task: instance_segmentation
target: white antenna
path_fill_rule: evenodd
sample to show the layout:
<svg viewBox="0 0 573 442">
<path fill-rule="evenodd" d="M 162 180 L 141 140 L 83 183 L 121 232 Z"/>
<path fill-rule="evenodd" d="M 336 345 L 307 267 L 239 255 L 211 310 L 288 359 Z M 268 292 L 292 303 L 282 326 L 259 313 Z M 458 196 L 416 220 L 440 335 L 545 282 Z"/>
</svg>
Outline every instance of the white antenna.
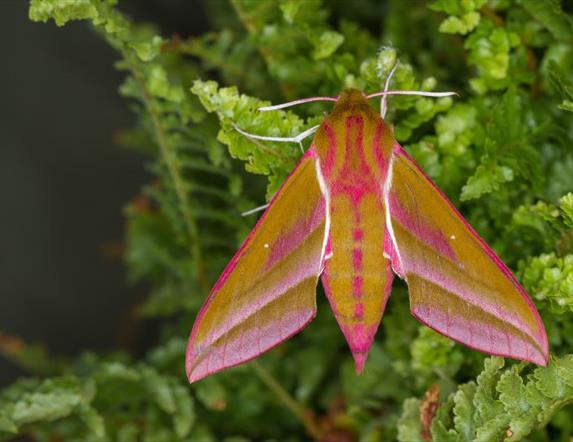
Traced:
<svg viewBox="0 0 573 442">
<path fill-rule="evenodd" d="M 384 92 L 384 94 L 381 99 L 381 108 L 380 106 L 381 117 L 384 118 L 386 114 L 387 108 L 387 92 L 388 92 L 391 79 L 399 64 L 399 60 L 398 62 L 397 60 L 386 79 L 383 92 Z"/>
<path fill-rule="evenodd" d="M 244 131 L 237 126 L 233 122 L 232 127 L 243 135 L 249 138 L 267 141 L 288 142 L 294 142 L 298 143 L 300 147 L 302 152 L 304 153 L 304 149 L 302 145 L 302 141 L 307 137 L 315 132 L 319 127 L 319 125 L 314 126 L 302 132 L 294 137 L 281 137 L 263 136 L 254 134 Z"/>
<path fill-rule="evenodd" d="M 311 102 L 322 101 L 327 101 L 336 102 L 338 99 L 338 97 L 331 97 L 322 96 L 318 97 L 313 97 L 295 100 L 289 102 L 276 105 L 260 107 L 258 110 L 261 111 L 268 111 L 277 110 L 297 105 Z"/>
</svg>

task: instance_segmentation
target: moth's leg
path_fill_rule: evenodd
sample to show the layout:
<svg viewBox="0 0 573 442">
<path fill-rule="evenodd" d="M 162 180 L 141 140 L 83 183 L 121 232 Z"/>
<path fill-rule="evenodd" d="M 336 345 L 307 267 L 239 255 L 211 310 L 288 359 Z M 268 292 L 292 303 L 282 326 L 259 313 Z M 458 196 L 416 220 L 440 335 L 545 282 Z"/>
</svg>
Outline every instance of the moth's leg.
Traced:
<svg viewBox="0 0 573 442">
<path fill-rule="evenodd" d="M 233 128 L 243 135 L 249 138 L 268 141 L 289 142 L 297 142 L 303 154 L 304 150 L 302 143 L 303 140 L 314 133 L 318 129 L 319 125 L 314 126 L 304 131 L 298 135 L 294 137 L 275 137 L 263 136 L 249 133 L 244 131 L 234 124 L 233 123 Z M 267 208 L 269 204 L 263 205 L 241 213 L 241 216 L 247 216 L 258 212 Z"/>
<path fill-rule="evenodd" d="M 268 202 L 267 204 L 263 204 L 262 206 L 256 207 L 253 209 L 248 210 L 245 212 L 241 212 L 241 216 L 248 216 L 266 209 L 269 205 Z"/>
<path fill-rule="evenodd" d="M 269 205 L 268 203 L 263 205 L 249 210 L 241 213 L 241 216 L 248 216 L 250 215 L 266 209 Z"/>
<path fill-rule="evenodd" d="M 277 137 L 263 136 L 249 133 L 244 131 L 234 124 L 233 123 L 233 128 L 243 135 L 249 138 L 260 140 L 268 141 L 285 142 L 294 142 L 298 143 L 300 147 L 302 152 L 304 153 L 304 149 L 302 145 L 302 140 L 313 134 L 318 129 L 319 125 L 314 126 L 306 130 L 294 137 Z"/>
</svg>

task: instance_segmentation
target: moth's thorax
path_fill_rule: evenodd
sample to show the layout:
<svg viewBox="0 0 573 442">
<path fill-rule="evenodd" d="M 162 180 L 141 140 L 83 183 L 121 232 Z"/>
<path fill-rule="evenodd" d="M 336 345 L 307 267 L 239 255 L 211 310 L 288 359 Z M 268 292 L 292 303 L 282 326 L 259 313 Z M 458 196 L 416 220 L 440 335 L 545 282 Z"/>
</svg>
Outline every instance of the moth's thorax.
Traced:
<svg viewBox="0 0 573 442">
<path fill-rule="evenodd" d="M 371 108 L 365 96 L 361 91 L 354 89 L 345 89 L 340 95 L 329 117 L 330 118 L 335 120 L 350 115 L 360 114 L 369 119 L 374 120 L 381 120 L 380 116 Z"/>
<path fill-rule="evenodd" d="M 387 164 L 394 141 L 391 129 L 377 113 L 371 108 L 362 92 L 354 89 L 348 89 L 342 92 L 332 111 L 317 131 L 314 141 L 320 161 L 322 173 L 326 181 L 331 183 L 345 181 L 350 183 L 369 179 L 384 180 Z"/>
</svg>

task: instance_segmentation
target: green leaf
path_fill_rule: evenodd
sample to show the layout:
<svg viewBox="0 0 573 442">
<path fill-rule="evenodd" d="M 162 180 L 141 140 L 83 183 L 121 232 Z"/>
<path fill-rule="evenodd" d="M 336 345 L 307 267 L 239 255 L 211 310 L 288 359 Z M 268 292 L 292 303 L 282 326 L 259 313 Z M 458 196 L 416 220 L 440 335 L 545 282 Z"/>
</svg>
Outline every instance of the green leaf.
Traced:
<svg viewBox="0 0 573 442">
<path fill-rule="evenodd" d="M 429 7 L 436 11 L 440 11 L 452 15 L 461 15 L 461 14 L 477 10 L 487 3 L 487 0 L 434 0 L 430 3 Z"/>
<path fill-rule="evenodd" d="M 78 414 L 79 416 L 89 429 L 96 437 L 100 438 L 104 438 L 106 435 L 105 425 L 103 417 L 97 412 L 98 411 L 91 406 L 84 404 L 79 407 Z"/>
<path fill-rule="evenodd" d="M 189 388 L 177 384 L 173 389 L 174 398 L 176 406 L 176 411 L 173 417 L 173 421 L 176 433 L 178 437 L 183 438 L 187 437 L 192 429 L 196 419 L 194 403 L 189 391 Z"/>
<path fill-rule="evenodd" d="M 494 108 L 491 114 L 491 118 L 487 125 L 483 142 L 483 148 L 484 154 L 481 159 L 481 163 L 462 189 L 461 200 L 470 200 L 501 189 L 517 177 L 529 181 L 530 186 L 533 176 L 540 180 L 539 173 L 540 158 L 538 151 L 529 144 L 534 135 L 526 122 L 522 109 L 523 100 L 515 88 L 509 88 L 502 99 Z"/>
<path fill-rule="evenodd" d="M 468 180 L 465 186 L 462 188 L 461 199 L 463 201 L 479 198 L 483 195 L 495 191 L 499 190 L 502 184 L 510 182 L 514 180 L 514 174 L 512 169 L 506 166 L 502 166 L 494 164 L 487 158 L 482 158 L 482 164 L 477 168 L 475 173 Z"/>
<path fill-rule="evenodd" d="M 475 66 L 477 69 L 478 76 L 470 81 L 470 84 L 477 93 L 482 94 L 491 89 L 496 90 L 507 87 L 509 81 L 508 76 L 510 65 L 512 49 L 520 45 L 520 41 L 517 34 L 502 27 L 495 27 L 491 21 L 487 20 L 481 20 L 473 33 L 468 38 L 465 43 L 465 47 L 469 50 L 468 63 Z"/>
<path fill-rule="evenodd" d="M 528 13 L 545 27 L 558 39 L 566 41 L 570 43 L 573 39 L 572 21 L 567 15 L 563 13 L 560 0 L 546 0 L 541 2 L 534 0 L 518 0 L 518 2 Z"/>
<path fill-rule="evenodd" d="M 281 0 L 280 8 L 286 21 L 292 24 L 295 20 L 297 14 L 300 8 L 304 6 L 304 0 Z"/>
<path fill-rule="evenodd" d="M 237 132 L 233 125 L 238 127 L 247 132 L 260 135 L 290 137 L 295 136 L 309 127 L 302 119 L 290 112 L 257 112 L 258 108 L 270 103 L 243 95 L 239 95 L 236 88 L 223 88 L 219 89 L 217 83 L 212 81 L 204 82 L 197 80 L 192 89 L 208 112 L 216 112 L 222 125 L 218 138 L 222 143 L 227 145 L 232 156 L 247 161 L 247 168 L 250 172 L 272 175 L 269 179 L 271 183 L 267 192 L 268 197 L 272 196 L 295 164 L 296 159 L 300 152 L 296 144 L 260 142 L 249 138 Z"/>
<path fill-rule="evenodd" d="M 546 368 L 539 367 L 535 369 L 532 374 L 526 377 L 522 376 L 517 365 L 502 371 L 503 362 L 499 357 L 486 360 L 484 370 L 478 377 L 478 384 L 470 383 L 461 385 L 453 396 L 453 417 L 455 433 L 460 433 L 460 440 L 521 440 L 537 428 L 544 425 L 561 409 L 567 404 L 573 401 L 573 390 L 567 383 L 569 379 L 564 373 L 570 373 L 572 358 L 568 356 L 554 361 Z M 450 403 L 440 406 L 432 427 L 434 435 L 438 434 L 445 437 L 452 432 L 448 418 Z"/>
<path fill-rule="evenodd" d="M 318 35 L 313 35 L 310 40 L 314 47 L 312 55 L 313 59 L 318 60 L 324 59 L 329 57 L 341 46 L 344 41 L 344 36 L 338 32 L 332 31 L 325 31 Z"/>
<path fill-rule="evenodd" d="M 18 432 L 18 428 L 14 422 L 7 416 L 3 414 L 0 414 L 0 434 L 4 432 L 8 433 L 12 433 L 14 434 Z"/>
<path fill-rule="evenodd" d="M 563 101 L 559 104 L 559 108 L 568 111 L 573 111 L 573 82 L 569 78 L 565 71 L 553 60 L 549 62 L 549 77 L 553 87 L 561 97 Z"/>
<path fill-rule="evenodd" d="M 452 426 L 452 420 L 450 415 L 452 411 L 454 403 L 453 400 L 453 395 L 451 395 L 449 399 L 438 408 L 436 415 L 431 425 L 431 430 L 432 440 L 447 442 L 457 442 L 461 439 L 461 435 L 453 428 L 447 428 Z"/>
<path fill-rule="evenodd" d="M 29 18 L 34 21 L 46 21 L 53 18 L 55 22 L 59 27 L 65 25 L 68 21 L 86 19 L 97 20 L 99 17 L 99 12 L 95 0 L 30 0 Z"/>
<path fill-rule="evenodd" d="M 484 360 L 484 369 L 477 378 L 477 387 L 473 399 L 476 413 L 475 420 L 476 427 L 478 428 L 477 433 L 478 439 L 481 440 L 480 433 L 487 430 L 490 426 L 492 420 L 496 420 L 501 414 L 503 410 L 502 404 L 496 400 L 497 396 L 496 386 L 499 380 L 500 372 L 504 365 L 504 359 L 497 357 L 494 357 Z"/>
<path fill-rule="evenodd" d="M 475 410 L 473 405 L 473 401 L 476 390 L 476 385 L 473 383 L 469 383 L 460 386 L 453 398 L 454 404 L 454 427 L 457 433 L 461 435 L 464 440 L 471 440 L 474 438 L 475 432 L 473 417 Z"/>
<path fill-rule="evenodd" d="M 408 442 L 421 441 L 421 430 L 420 411 L 421 401 L 417 399 L 411 398 L 404 401 L 402 414 L 397 424 L 398 432 L 398 440 L 404 442 Z"/>
<path fill-rule="evenodd" d="M 160 53 L 162 45 L 164 44 L 164 40 L 160 36 L 154 35 L 150 41 L 137 42 L 130 45 L 136 51 L 137 55 L 143 62 L 147 62 L 151 61 L 157 57 Z"/>
<path fill-rule="evenodd" d="M 522 276 L 523 284 L 536 300 L 542 302 L 549 302 L 552 311 L 556 313 L 562 313 L 566 311 L 573 312 L 573 253 L 562 257 L 558 257 L 554 254 L 543 254 L 537 257 L 532 257 L 520 264 L 520 273 Z"/>
<path fill-rule="evenodd" d="M 481 17 L 479 13 L 475 12 L 469 12 L 458 17 L 456 16 L 451 16 L 444 20 L 441 24 L 439 28 L 440 32 L 452 34 L 460 34 L 464 35 L 468 33 L 474 29 L 478 24 Z"/>
<path fill-rule="evenodd" d="M 143 377 L 146 387 L 161 409 L 169 414 L 174 414 L 177 409 L 177 404 L 171 383 L 166 378 L 149 368 L 143 368 Z"/>
<path fill-rule="evenodd" d="M 504 372 L 501 376 L 497 386 L 497 389 L 499 393 L 499 399 L 503 404 L 507 411 L 514 414 L 519 414 L 527 412 L 530 408 L 530 406 L 527 402 L 523 380 L 518 373 L 516 367 L 512 367 L 512 368 Z"/>
<path fill-rule="evenodd" d="M 412 367 L 419 375 L 425 378 L 431 373 L 436 372 L 453 374 L 459 367 L 463 359 L 462 355 L 459 348 L 455 342 L 445 337 L 426 327 L 420 327 L 418 335 L 411 345 Z"/>
<path fill-rule="evenodd" d="M 573 355 L 568 355 L 555 361 L 555 365 L 557 374 L 560 378 L 569 388 L 573 388 Z M 568 390 L 566 391 L 560 391 L 563 397 L 569 394 Z"/>
<path fill-rule="evenodd" d="M 77 382 L 70 378 L 62 378 L 45 381 L 42 385 L 40 392 L 24 394 L 19 400 L 12 404 L 10 414 L 12 420 L 20 426 L 21 425 L 38 421 L 52 421 L 70 415 L 82 402 L 82 396 Z"/>
<path fill-rule="evenodd" d="M 184 94 L 183 90 L 180 86 L 171 84 L 167 77 L 167 73 L 163 67 L 158 65 L 152 65 L 149 70 L 147 82 L 147 87 L 150 93 L 160 98 L 176 102 L 181 102 L 184 98 Z M 143 52 L 144 58 L 152 56 L 146 52 Z M 143 53 L 138 51 L 138 54 Z"/>
<path fill-rule="evenodd" d="M 202 404 L 211 409 L 218 410 L 224 410 L 227 406 L 227 394 L 222 384 L 214 377 L 208 377 L 203 381 L 196 384 L 195 391 L 198 399 Z"/>
<path fill-rule="evenodd" d="M 99 437 L 105 437 L 105 428 L 102 416 L 89 404 L 94 400 L 95 390 L 95 385 L 90 381 L 83 383 L 76 378 L 71 376 L 48 379 L 38 383 L 28 383 L 16 384 L 1 394 L 0 399 L 0 432 L 3 431 L 15 433 L 20 428 L 29 424 L 53 421 L 74 415 L 78 415 L 93 435 Z"/>
</svg>

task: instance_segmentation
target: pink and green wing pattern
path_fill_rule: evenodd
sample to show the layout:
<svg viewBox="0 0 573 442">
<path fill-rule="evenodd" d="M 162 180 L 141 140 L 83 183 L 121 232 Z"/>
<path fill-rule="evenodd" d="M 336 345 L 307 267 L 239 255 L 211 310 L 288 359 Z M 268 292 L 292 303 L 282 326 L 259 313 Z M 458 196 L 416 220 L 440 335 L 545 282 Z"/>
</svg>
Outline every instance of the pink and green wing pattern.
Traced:
<svg viewBox="0 0 573 442">
<path fill-rule="evenodd" d="M 186 358 L 186 370 L 191 383 L 215 372 L 247 361 L 270 349 L 302 329 L 316 315 L 316 286 L 320 275 L 330 305 L 355 359 L 356 372 L 362 370 L 389 297 L 394 273 L 407 281 L 412 314 L 423 323 L 446 336 L 480 351 L 546 365 L 548 357 L 547 335 L 535 307 L 510 271 L 464 219 L 444 195 L 395 141 L 390 128 L 370 107 L 361 91 L 347 89 L 341 95 L 333 111 L 318 129 L 312 145 L 278 192 L 250 235 L 225 269 L 198 315 L 189 339 Z"/>
<path fill-rule="evenodd" d="M 393 268 L 408 284 L 412 314 L 420 321 L 442 334 L 479 351 L 546 365 L 548 357 L 547 337 L 540 317 L 528 296 L 505 265 L 477 234 L 442 193 L 400 146 L 396 144 L 393 149 L 391 163 L 385 188 L 387 222 L 392 241 L 386 242 L 387 254 L 391 256 Z"/>
<path fill-rule="evenodd" d="M 189 380 L 193 382 L 219 370 L 246 362 L 277 345 L 302 329 L 316 315 L 316 287 L 323 263 L 324 250 L 326 246 L 326 204 L 317 178 L 315 149 L 309 149 L 273 199 L 256 226 L 223 272 L 198 315 L 189 339 L 186 357 L 186 369 Z"/>
</svg>

